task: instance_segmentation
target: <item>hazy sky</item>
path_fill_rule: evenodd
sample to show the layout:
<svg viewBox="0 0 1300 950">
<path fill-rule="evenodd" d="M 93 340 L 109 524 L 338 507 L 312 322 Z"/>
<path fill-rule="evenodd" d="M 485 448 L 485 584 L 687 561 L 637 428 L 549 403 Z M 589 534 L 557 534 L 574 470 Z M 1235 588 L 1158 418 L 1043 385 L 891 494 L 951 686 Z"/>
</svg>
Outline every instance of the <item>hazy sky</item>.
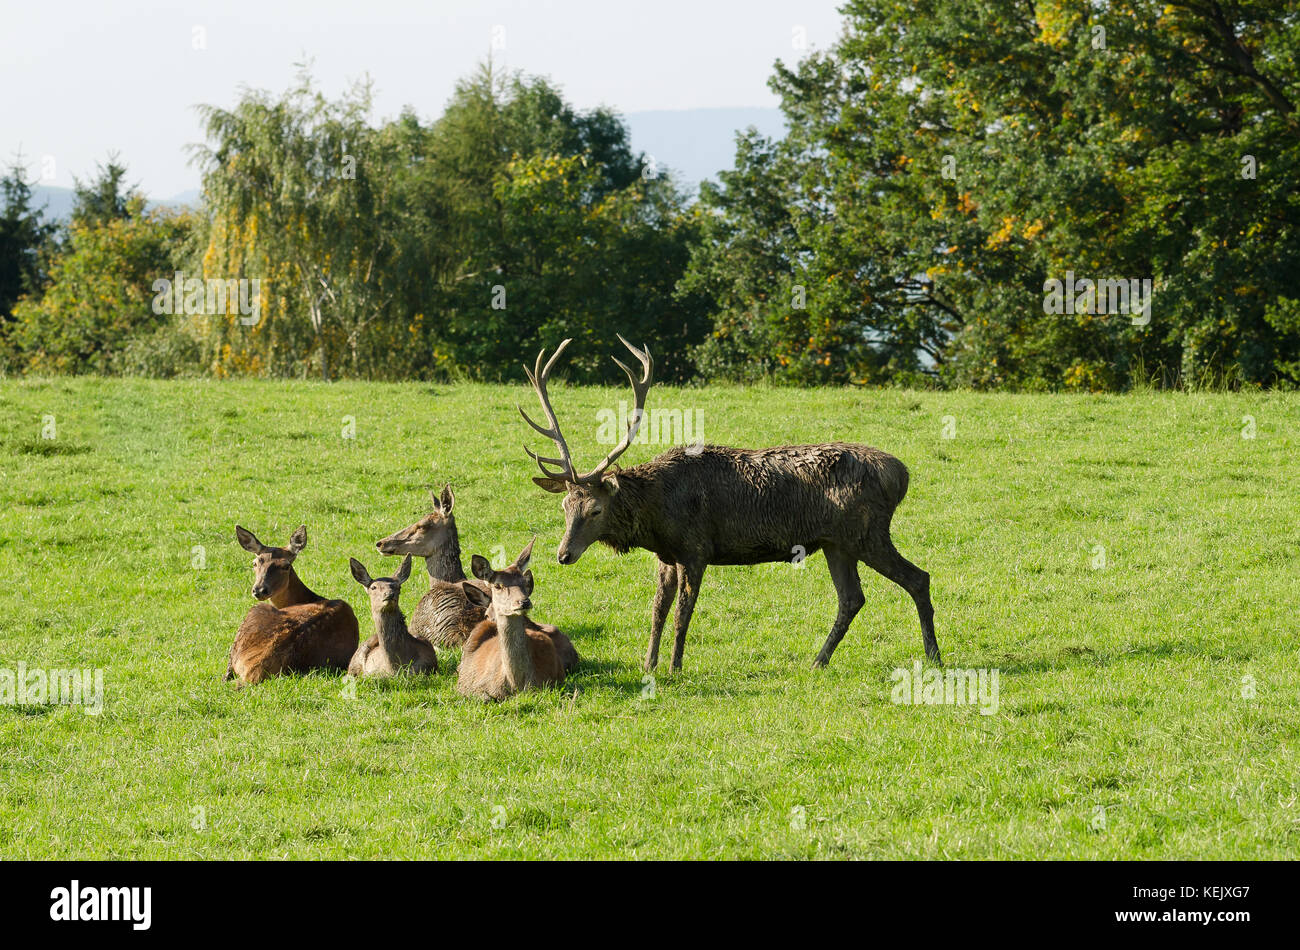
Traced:
<svg viewBox="0 0 1300 950">
<path fill-rule="evenodd" d="M 456 80 L 491 53 L 502 66 L 550 76 L 579 109 L 605 104 L 620 111 L 777 105 L 766 84 L 776 58 L 792 63 L 802 55 L 795 42 L 804 37 L 808 48 L 827 48 L 840 32 L 839 0 L 660 0 L 648 4 L 609 0 L 500 0 L 400 3 L 381 0 L 313 0 L 170 3 L 129 0 L 54 2 L 6 0 L 0 18 L 0 159 L 9 159 L 20 145 L 34 175 L 53 167 L 52 185 L 68 187 L 74 174 L 85 179 L 110 150 L 116 150 L 151 197 L 165 198 L 199 184 L 183 147 L 201 137 L 193 104 L 233 105 L 240 84 L 282 92 L 293 78 L 295 63 L 309 57 L 324 91 L 333 96 L 367 72 L 375 82 L 377 118 L 392 116 L 409 103 L 425 118 L 440 114 Z"/>
</svg>

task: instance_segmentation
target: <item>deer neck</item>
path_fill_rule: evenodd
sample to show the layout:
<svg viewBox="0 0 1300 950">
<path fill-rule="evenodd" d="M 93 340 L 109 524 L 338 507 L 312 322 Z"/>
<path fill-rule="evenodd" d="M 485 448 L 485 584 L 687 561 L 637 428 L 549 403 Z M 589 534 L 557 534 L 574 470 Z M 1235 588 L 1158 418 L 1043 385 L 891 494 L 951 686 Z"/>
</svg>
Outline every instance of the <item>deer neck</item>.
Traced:
<svg viewBox="0 0 1300 950">
<path fill-rule="evenodd" d="M 323 598 L 308 588 L 299 577 L 291 566 L 289 580 L 270 600 L 275 607 L 282 609 L 289 606 L 322 602 Z"/>
<path fill-rule="evenodd" d="M 508 685 L 515 689 L 521 689 L 527 686 L 532 678 L 533 669 L 526 631 L 526 619 L 523 614 L 497 618 L 497 628 L 501 646 L 502 671 Z"/>
<path fill-rule="evenodd" d="M 646 528 L 647 523 L 657 520 L 646 516 L 649 497 L 635 471 L 629 468 L 620 474 L 621 489 L 610 499 L 610 508 L 606 526 L 600 540 L 621 555 L 634 548 L 654 549 L 656 540 Z"/>
<path fill-rule="evenodd" d="M 446 544 L 440 546 L 439 550 L 425 559 L 426 569 L 432 581 L 440 581 L 448 583 L 460 583 L 467 579 L 462 567 L 458 533 L 454 520 L 448 519 L 448 539 Z"/>
<path fill-rule="evenodd" d="M 393 659 L 409 659 L 411 655 L 411 637 L 403 615 L 400 609 L 372 611 L 377 634 L 386 653 Z"/>
</svg>

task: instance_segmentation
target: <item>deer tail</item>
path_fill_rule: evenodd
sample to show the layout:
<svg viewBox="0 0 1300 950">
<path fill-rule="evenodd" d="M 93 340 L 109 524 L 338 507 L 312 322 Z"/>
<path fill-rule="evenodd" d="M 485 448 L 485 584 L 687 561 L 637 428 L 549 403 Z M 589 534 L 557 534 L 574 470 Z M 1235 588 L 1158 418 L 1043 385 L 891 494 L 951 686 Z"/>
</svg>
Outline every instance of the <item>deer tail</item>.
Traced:
<svg viewBox="0 0 1300 950">
<path fill-rule="evenodd" d="M 909 473 L 904 463 L 890 455 L 884 460 L 880 470 L 880 477 L 881 487 L 886 498 L 895 508 L 900 504 L 906 495 L 909 483 Z"/>
</svg>

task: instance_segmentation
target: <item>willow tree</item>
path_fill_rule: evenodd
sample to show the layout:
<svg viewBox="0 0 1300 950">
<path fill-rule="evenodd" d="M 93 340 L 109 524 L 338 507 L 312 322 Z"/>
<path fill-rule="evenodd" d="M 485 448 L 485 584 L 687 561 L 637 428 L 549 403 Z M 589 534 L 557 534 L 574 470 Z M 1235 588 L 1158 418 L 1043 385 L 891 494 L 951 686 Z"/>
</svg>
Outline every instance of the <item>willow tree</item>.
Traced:
<svg viewBox="0 0 1300 950">
<path fill-rule="evenodd" d="M 337 360 L 346 355 L 355 374 L 366 329 L 385 314 L 397 295 L 389 267 L 396 252 L 395 204 L 385 194 L 394 184 L 387 150 L 396 147 L 370 128 L 371 92 L 368 82 L 355 84 L 340 100 L 330 101 L 314 89 L 309 72 L 302 70 L 295 85 L 279 98 L 247 89 L 233 109 L 200 106 L 208 143 L 193 148 L 203 174 L 204 197 L 210 224 L 204 277 L 262 278 L 263 322 L 248 331 L 266 340 L 267 358 L 301 364 L 308 358 L 296 326 L 271 326 L 266 321 L 290 321 L 304 313 L 321 375 L 328 379 Z M 223 333 L 239 332 L 232 321 L 225 321 Z"/>
</svg>

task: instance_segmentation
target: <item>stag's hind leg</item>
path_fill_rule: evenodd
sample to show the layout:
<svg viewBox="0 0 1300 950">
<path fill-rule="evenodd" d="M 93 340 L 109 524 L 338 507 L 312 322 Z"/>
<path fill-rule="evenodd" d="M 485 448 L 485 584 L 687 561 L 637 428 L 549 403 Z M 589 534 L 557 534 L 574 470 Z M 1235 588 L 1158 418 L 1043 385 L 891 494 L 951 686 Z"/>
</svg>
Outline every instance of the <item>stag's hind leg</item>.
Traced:
<svg viewBox="0 0 1300 950">
<path fill-rule="evenodd" d="M 705 565 L 692 565 L 680 564 L 678 568 L 679 594 L 675 617 L 675 637 L 671 669 L 675 672 L 681 670 L 686 636 L 702 581 Z"/>
<path fill-rule="evenodd" d="M 659 561 L 658 584 L 652 606 L 652 629 L 643 668 L 648 672 L 656 669 L 662 631 L 666 618 L 676 596 L 678 585 L 678 570 L 677 565 Z"/>
<path fill-rule="evenodd" d="M 838 612 L 830 633 L 813 663 L 813 668 L 824 667 L 829 663 L 831 656 L 865 601 L 859 578 L 856 557 L 838 548 L 827 546 L 824 551 L 839 601 Z"/>
<path fill-rule="evenodd" d="M 933 623 L 934 612 L 930 597 L 930 575 L 900 555 L 887 535 L 871 544 L 863 559 L 870 567 L 908 592 L 916 604 L 921 625 L 926 656 L 936 664 L 942 664 Z"/>
</svg>

